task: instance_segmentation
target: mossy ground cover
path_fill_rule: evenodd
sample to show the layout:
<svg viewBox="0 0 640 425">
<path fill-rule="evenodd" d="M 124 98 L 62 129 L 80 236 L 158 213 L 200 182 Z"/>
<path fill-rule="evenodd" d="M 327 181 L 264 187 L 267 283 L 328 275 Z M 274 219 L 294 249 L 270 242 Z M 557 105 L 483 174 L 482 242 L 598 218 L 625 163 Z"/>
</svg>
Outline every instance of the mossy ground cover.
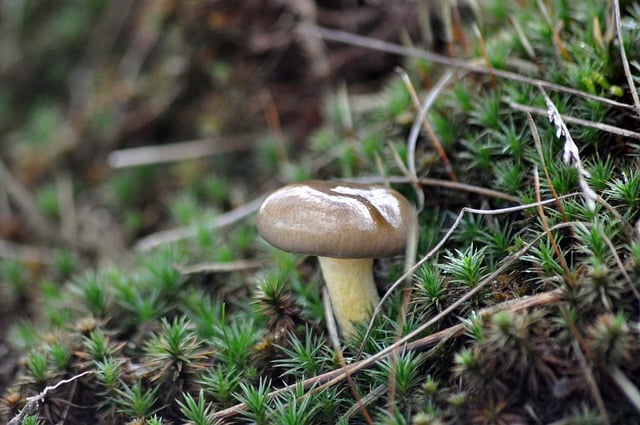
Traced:
<svg viewBox="0 0 640 425">
<path fill-rule="evenodd" d="M 353 38 L 353 32 L 322 32 L 332 49 L 323 57 L 290 22 L 327 24 L 341 14 L 338 4 L 319 2 L 316 17 L 276 2 L 248 2 L 237 8 L 225 2 L 132 2 L 126 12 L 98 0 L 61 2 L 59 8 L 37 7 L 35 2 L 10 2 L 2 10 L 2 55 L 0 95 L 0 218 L 0 287 L 2 420 L 10 423 L 279 424 L 409 423 L 416 424 L 633 424 L 640 418 L 640 229 L 639 108 L 636 86 L 640 84 L 640 5 L 629 1 L 482 1 L 476 28 L 450 46 L 455 56 L 428 56 L 415 26 L 421 12 L 402 15 L 413 23 L 394 28 L 400 44 L 377 45 L 369 38 Z M 379 292 L 387 294 L 369 323 L 360 324 L 352 341 L 339 340 L 327 328 L 321 278 L 315 259 L 278 251 L 257 235 L 254 214 L 263 196 L 280 185 L 312 178 L 389 183 L 420 208 L 416 259 L 406 266 L 403 256 L 375 262 Z M 343 63 L 356 52 L 387 61 L 369 74 L 354 66 L 340 85 L 341 68 L 310 78 L 323 63 Z M 371 14 L 384 23 L 391 10 L 364 3 L 341 11 L 353 19 Z"/>
</svg>

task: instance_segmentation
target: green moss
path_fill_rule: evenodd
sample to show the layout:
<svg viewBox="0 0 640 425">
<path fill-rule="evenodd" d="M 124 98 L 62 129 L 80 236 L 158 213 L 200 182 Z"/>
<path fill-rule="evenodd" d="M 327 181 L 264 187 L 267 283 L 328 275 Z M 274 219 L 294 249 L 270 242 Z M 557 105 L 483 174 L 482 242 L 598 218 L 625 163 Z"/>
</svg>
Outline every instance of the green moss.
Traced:
<svg viewBox="0 0 640 425">
<path fill-rule="evenodd" d="M 556 125 L 549 123 L 539 85 L 496 76 L 496 86 L 487 74 L 458 71 L 426 115 L 448 157 L 448 165 L 425 132 L 419 135 L 413 153 L 407 139 L 416 111 L 403 79 L 392 74 L 374 101 L 344 90 L 326 100 L 322 124 L 309 139 L 292 143 L 276 131 L 257 138 L 253 152 L 169 166 L 151 165 L 106 173 L 97 164 L 82 170 L 93 179 L 76 187 L 79 213 L 91 208 L 109 210 L 132 238 L 147 231 L 168 230 L 180 240 L 149 250 L 124 249 L 120 258 L 111 258 L 83 245 L 62 247 L 38 266 L 23 258 L 3 259 L 0 267 L 1 313 L 25 308 L 28 320 L 11 325 L 6 337 L 16 372 L 9 386 L 27 396 L 87 371 L 72 385 L 64 385 L 44 401 L 47 413 L 24 421 L 68 420 L 72 423 L 216 423 L 226 408 L 231 420 L 262 424 L 365 423 L 355 391 L 376 423 L 421 424 L 498 423 L 631 423 L 636 407 L 621 395 L 620 376 L 639 387 L 640 335 L 636 326 L 640 253 L 636 224 L 640 216 L 640 179 L 637 140 L 571 121 L 566 122 L 587 174 L 586 183 L 605 201 L 592 208 L 585 200 L 578 169 L 562 160 L 566 136 L 558 137 Z M 405 284 L 408 301 L 397 287 L 377 312 L 366 341 L 368 323 L 356 324 L 356 335 L 336 353 L 328 334 L 321 296 L 322 278 L 314 258 L 278 251 L 259 238 L 253 219 L 231 211 L 279 184 L 311 178 L 373 178 L 395 186 L 415 200 L 413 182 L 424 192 L 425 204 L 419 216 L 417 267 Z M 206 13 L 207 18 L 146 9 L 148 34 L 158 34 L 157 49 L 140 65 L 138 87 L 119 87 L 122 104 L 111 104 L 99 93 L 92 93 L 95 108 L 74 127 L 96 149 L 93 155 L 51 148 L 62 139 L 67 107 L 50 87 L 16 114 L 5 106 L 18 98 L 10 87 L 0 89 L 0 126 L 17 123 L 7 134 L 25 144 L 8 149 L 38 207 L 54 222 L 73 219 L 75 210 L 65 210 L 50 179 L 54 167 L 31 162 L 40 149 L 76 166 L 88 158 L 101 164 L 103 155 L 128 143 L 163 142 L 222 130 L 219 118 L 205 115 L 219 100 L 209 98 L 172 121 L 173 106 L 153 114 L 161 99 L 139 87 L 164 87 L 155 66 L 203 35 L 186 36 L 178 27 L 192 21 L 215 26 L 221 16 Z M 581 2 L 507 2 L 487 1 L 482 29 L 492 66 L 583 92 L 569 94 L 550 86 L 544 90 L 562 115 L 636 132 L 637 117 L 629 110 L 584 95 L 602 96 L 629 103 L 630 97 L 615 38 L 609 38 L 611 3 L 593 0 Z M 58 12 L 38 11 L 29 1 L 14 24 L 26 31 L 43 22 L 60 45 L 77 46 L 104 3 L 96 1 L 81 7 L 69 1 Z M 200 80 L 222 90 L 245 71 L 190 50 L 179 57 L 189 61 L 189 77 L 197 78 L 197 62 L 207 63 Z M 341 355 L 349 365 L 372 357 L 414 330 L 413 343 L 351 375 L 351 381 L 324 386 L 308 379 L 341 371 Z M 409 58 L 404 64 L 423 100 L 442 73 L 444 66 Z M 631 53 L 637 51 L 639 6 L 624 5 L 623 36 L 635 80 L 640 68 Z M 403 258 L 376 260 L 374 272 L 382 293 L 403 274 Z M 464 207 L 487 210 L 552 199 L 544 207 L 457 216 Z M 41 83 L 66 81 L 70 63 L 68 58 L 51 68 Z M 107 83 L 118 64 L 105 59 L 105 70 L 95 75 L 97 85 Z M 540 153 L 523 107 L 542 108 L 531 117 L 540 135 Z M 121 127 L 122 140 L 109 131 L 112 121 L 130 116 L 136 119 Z M 41 51 L 47 41 L 41 34 L 29 42 L 28 58 Z M 404 172 L 413 156 L 418 183 Z M 474 38 L 471 59 L 484 64 Z M 522 302 L 534 302 L 548 296 L 547 302 L 522 309 Z M 58 242 L 38 239 L 35 248 Z M 534 169 L 539 177 L 539 194 L 534 182 Z"/>
</svg>

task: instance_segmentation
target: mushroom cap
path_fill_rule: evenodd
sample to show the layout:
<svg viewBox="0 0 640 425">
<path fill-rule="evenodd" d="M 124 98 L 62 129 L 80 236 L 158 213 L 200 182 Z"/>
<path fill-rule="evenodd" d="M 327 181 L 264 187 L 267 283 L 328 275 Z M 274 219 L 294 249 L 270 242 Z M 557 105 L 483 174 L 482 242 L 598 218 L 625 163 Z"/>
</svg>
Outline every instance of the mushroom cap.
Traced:
<svg viewBox="0 0 640 425">
<path fill-rule="evenodd" d="M 397 191 L 381 186 L 353 183 L 321 181 L 307 181 L 307 182 L 288 185 L 273 192 L 264 200 L 257 213 L 257 228 L 262 237 L 273 246 L 285 251 L 325 257 L 344 258 L 376 258 L 393 256 L 404 252 L 409 232 L 416 220 L 416 213 L 413 205 Z"/>
</svg>

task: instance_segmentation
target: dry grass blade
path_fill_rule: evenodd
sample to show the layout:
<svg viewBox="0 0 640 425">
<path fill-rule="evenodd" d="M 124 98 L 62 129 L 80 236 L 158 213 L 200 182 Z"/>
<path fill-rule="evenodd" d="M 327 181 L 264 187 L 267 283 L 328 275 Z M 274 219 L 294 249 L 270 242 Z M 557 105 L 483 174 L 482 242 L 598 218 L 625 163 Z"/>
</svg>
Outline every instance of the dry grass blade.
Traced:
<svg viewBox="0 0 640 425">
<path fill-rule="evenodd" d="M 565 115 L 561 115 L 562 120 L 566 123 L 575 124 L 586 127 L 593 128 L 602 131 L 621 136 L 640 140 L 640 133 L 614 126 L 596 122 L 577 118 Z M 507 98 L 506 102 L 513 109 L 528 113 L 544 116 L 548 116 L 548 110 L 543 109 L 517 103 L 510 101 Z"/>
<path fill-rule="evenodd" d="M 636 88 L 624 47 L 624 41 L 622 35 L 621 27 L 620 4 L 619 0 L 614 0 L 614 10 L 616 31 L 620 50 L 620 55 L 624 71 L 635 107 L 636 111 L 636 114 L 640 115 L 640 97 Z"/>
<path fill-rule="evenodd" d="M 421 185 L 426 186 L 440 187 L 455 190 L 472 193 L 493 198 L 505 200 L 516 203 L 520 203 L 520 198 L 502 192 L 466 183 L 456 182 L 449 181 L 431 178 L 422 178 L 418 181 Z"/>
<path fill-rule="evenodd" d="M 60 220 L 61 234 L 68 240 L 75 240 L 78 232 L 78 226 L 76 206 L 74 196 L 73 178 L 68 171 L 60 171 L 56 173 L 56 187 L 59 200 L 58 207 Z"/>
<path fill-rule="evenodd" d="M 394 161 L 400 170 L 406 177 L 406 182 L 416 182 L 411 178 L 409 170 L 402 160 L 401 156 L 395 146 L 390 143 L 389 142 L 388 146 L 391 152 Z"/>
<path fill-rule="evenodd" d="M 356 404 L 350 407 L 341 417 L 341 421 L 347 421 L 351 419 L 360 409 L 360 404 L 366 406 L 372 403 L 383 395 L 386 390 L 387 390 L 386 385 L 383 384 L 371 390 Z"/>
<path fill-rule="evenodd" d="M 114 168 L 121 168 L 180 161 L 199 158 L 224 153 L 233 152 L 250 149 L 255 146 L 254 135 L 245 135 L 247 136 L 229 137 L 214 137 L 198 140 L 154 146 L 148 146 L 114 151 L 110 153 L 107 159 L 109 165 Z"/>
<path fill-rule="evenodd" d="M 634 384 L 622 371 L 619 367 L 615 367 L 609 370 L 609 374 L 613 380 L 618 386 L 630 402 L 631 402 L 638 412 L 640 412 L 640 392 Z"/>
<path fill-rule="evenodd" d="M 512 17 L 511 16 L 510 21 L 514 28 L 518 36 L 520 42 L 524 49 L 527 53 L 530 59 L 536 63 L 538 63 L 538 59 L 536 54 L 526 34 L 517 20 Z"/>
<path fill-rule="evenodd" d="M 428 120 L 426 114 L 429 109 L 441 93 L 451 80 L 456 72 L 449 70 L 441 77 L 436 85 L 431 90 L 428 96 L 421 105 L 417 94 L 406 72 L 402 71 L 401 76 L 405 85 L 411 96 L 415 108 L 418 112 L 411 129 L 408 139 L 408 159 L 411 175 L 417 182 L 417 176 L 415 166 L 415 151 L 421 122 L 440 157 L 444 163 L 446 170 L 452 181 L 456 182 L 458 181 L 450 161 L 436 134 Z"/>
<path fill-rule="evenodd" d="M 531 130 L 533 139 L 534 139 L 534 144 L 543 168 L 547 182 L 554 198 L 557 200 L 557 206 L 562 215 L 565 222 L 569 220 L 563 207 L 558 198 L 558 195 L 553 185 L 552 180 L 547 169 L 544 156 L 542 149 L 542 145 L 539 133 L 531 115 L 532 114 L 527 114 L 528 124 Z"/>
<path fill-rule="evenodd" d="M 477 38 L 482 55 L 484 61 L 487 68 L 493 90 L 498 88 L 498 84 L 495 77 L 494 73 L 494 69 L 491 63 L 487 50 L 484 38 L 483 37 L 478 26 L 474 24 L 472 27 Z"/>
<path fill-rule="evenodd" d="M 196 235 L 197 231 L 191 227 L 181 227 L 151 234 L 138 240 L 135 245 L 135 249 L 139 251 L 148 251 L 162 245 L 179 241 Z M 245 204 L 218 216 L 206 225 L 206 229 L 216 229 L 226 227 L 254 213 L 262 202 L 264 195 Z"/>
<path fill-rule="evenodd" d="M 560 201 L 545 163 L 541 140 L 535 124 L 529 113 L 527 116 L 535 146 L 543 167 L 548 184 L 553 196 L 556 200 L 556 204 L 563 217 L 564 221 L 567 222 L 568 218 Z M 554 251 L 563 270 L 565 275 L 565 280 L 573 284 L 573 279 L 560 249 L 557 244 L 554 236 L 549 230 L 548 222 L 543 207 L 538 205 L 538 214 Z M 537 202 L 540 202 L 541 198 L 540 185 L 537 167 L 534 170 L 535 193 Z"/>
<path fill-rule="evenodd" d="M 263 266 L 264 262 L 257 260 L 239 260 L 234 261 L 215 263 L 201 263 L 185 266 L 180 266 L 176 265 L 175 268 L 182 274 L 191 274 L 214 273 L 224 273 L 242 271 L 259 268 Z"/>
<path fill-rule="evenodd" d="M 415 219 L 409 230 L 409 236 L 405 252 L 404 276 L 407 276 L 404 282 L 404 286 L 402 289 L 402 305 L 397 320 L 397 328 L 395 338 L 396 341 L 402 337 L 402 331 L 406 322 L 412 297 L 412 283 L 410 270 L 414 267 L 418 247 L 419 231 L 418 221 Z M 387 405 L 388 409 L 387 413 L 390 420 L 393 418 L 393 408 L 395 405 L 395 397 L 397 384 L 396 377 L 396 368 L 391 368 L 388 380 L 388 388 L 389 388 Z M 366 341 L 372 329 L 372 321 L 369 326 L 365 337 L 362 341 Z M 397 353 L 394 352 L 392 362 L 396 360 Z M 361 345 L 360 352 L 363 349 Z"/>
<path fill-rule="evenodd" d="M 611 423 L 603 400 L 597 384 L 583 352 L 579 341 L 580 337 L 577 330 L 573 324 L 571 327 L 575 338 L 572 342 L 573 350 L 580 364 L 582 371 L 592 393 L 593 398 L 602 416 L 603 422 L 605 425 L 609 425 Z"/>
<path fill-rule="evenodd" d="M 574 284 L 569 267 L 567 265 L 563 256 L 549 227 L 544 208 L 540 204 L 541 197 L 540 190 L 540 185 L 537 167 L 534 170 L 535 193 L 538 203 L 537 210 L 544 229 L 555 253 L 559 263 L 564 272 L 565 281 L 572 285 Z"/>
<path fill-rule="evenodd" d="M 555 50 L 556 50 L 556 59 L 558 64 L 562 64 L 562 60 L 568 61 L 572 60 L 565 47 L 560 36 L 559 29 L 560 23 L 557 25 L 552 22 L 547 5 L 541 0 L 537 0 L 538 7 L 548 26 L 550 31 L 552 32 Z"/>
<path fill-rule="evenodd" d="M 591 94 L 583 91 L 552 83 L 548 81 L 532 78 L 513 72 L 497 69 L 490 70 L 483 66 L 473 62 L 428 52 L 418 48 L 408 47 L 372 38 L 357 35 L 347 32 L 320 27 L 309 28 L 305 24 L 297 30 L 308 34 L 312 31 L 327 40 L 343 43 L 397 55 L 418 58 L 453 67 L 483 74 L 491 72 L 497 77 L 540 87 L 551 90 L 574 95 L 587 99 L 593 100 L 616 107 L 627 109 L 635 109 L 635 106 L 604 97 Z"/>
<path fill-rule="evenodd" d="M 503 199 L 512 202 L 519 203 L 520 199 L 514 196 L 501 192 L 483 187 L 464 183 L 432 178 L 423 177 L 418 180 L 419 184 L 423 186 L 438 187 L 459 191 L 473 193 L 480 195 L 498 199 Z M 389 183 L 409 183 L 412 181 L 406 177 L 398 176 L 387 176 L 383 177 L 377 176 L 373 176 L 369 177 L 364 177 L 348 180 L 363 183 L 378 183 L 382 182 Z"/>
<path fill-rule="evenodd" d="M 548 110 L 548 115 L 549 119 L 556 128 L 556 138 L 564 137 L 565 141 L 563 148 L 563 161 L 577 169 L 578 173 L 579 186 L 589 209 L 594 211 L 596 202 L 598 196 L 592 188 L 588 184 L 586 179 L 589 177 L 589 173 L 584 167 L 580 158 L 579 150 L 572 137 L 562 117 L 557 109 L 542 87 L 539 88 L 545 100 Z"/>
</svg>

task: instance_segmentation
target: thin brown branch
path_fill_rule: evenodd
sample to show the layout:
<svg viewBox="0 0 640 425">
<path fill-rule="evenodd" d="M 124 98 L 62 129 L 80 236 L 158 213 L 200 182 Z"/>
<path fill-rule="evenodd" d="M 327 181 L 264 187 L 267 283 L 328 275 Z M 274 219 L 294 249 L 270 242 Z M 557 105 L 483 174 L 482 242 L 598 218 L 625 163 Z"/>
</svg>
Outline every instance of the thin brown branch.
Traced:
<svg viewBox="0 0 640 425">
<path fill-rule="evenodd" d="M 490 76 L 491 85 L 493 89 L 498 89 L 498 84 L 495 77 L 494 73 L 494 69 L 492 65 L 489 57 L 484 39 L 480 30 L 478 26 L 475 23 L 472 27 L 475 34 L 478 40 L 478 42 L 482 55 L 483 59 L 488 70 L 489 78 Z"/>
<path fill-rule="evenodd" d="M 549 241 L 550 242 L 565 276 L 565 281 L 573 286 L 575 282 L 574 282 L 569 268 L 568 267 L 560 249 L 557 244 L 554 236 L 551 231 L 542 205 L 538 204 L 537 208 L 540 219 Z M 540 204 L 541 198 L 539 177 L 537 167 L 534 170 L 534 178 L 536 199 Z"/>
<path fill-rule="evenodd" d="M 487 75 L 491 70 L 474 62 L 428 52 L 418 48 L 403 46 L 377 39 L 362 36 L 343 31 L 320 27 L 313 27 L 314 34 L 318 34 L 326 40 L 343 43 L 397 55 L 418 58 L 449 66 Z M 497 77 L 519 82 L 535 86 L 540 86 L 553 91 L 561 92 L 593 100 L 613 106 L 633 110 L 634 106 L 572 88 L 552 83 L 548 81 L 532 78 L 513 72 L 497 69 L 492 69 L 493 74 Z M 312 30 L 305 25 L 301 25 L 298 30 L 309 34 Z"/>
<path fill-rule="evenodd" d="M 464 192 L 473 193 L 493 198 L 506 200 L 515 203 L 519 203 L 520 199 L 514 196 L 501 192 L 486 188 L 465 183 L 451 181 L 424 177 L 418 180 L 418 183 L 423 186 L 439 187 Z M 411 181 L 407 177 L 397 176 L 387 176 L 385 177 L 375 176 L 367 177 L 352 179 L 352 181 L 366 183 L 377 183 L 384 181 L 391 183 L 410 183 Z"/>
<path fill-rule="evenodd" d="M 614 126 L 577 118 L 565 115 L 560 115 L 561 118 L 567 123 L 575 124 L 590 128 L 594 128 L 598 130 L 621 136 L 640 140 L 640 133 Z M 547 116 L 548 112 L 546 109 L 534 107 L 527 105 L 520 104 L 515 102 L 507 101 L 508 105 L 512 108 L 520 111 L 537 115 Z"/>
<path fill-rule="evenodd" d="M 537 153 L 544 171 L 547 182 L 551 191 L 552 195 L 556 200 L 556 204 L 565 222 L 569 221 L 569 220 L 562 204 L 559 200 L 559 197 L 556 191 L 551 178 L 548 171 L 542 148 L 542 144 L 540 136 L 536 125 L 531 115 L 528 112 L 527 116 L 528 124 L 531 130 L 531 133 L 533 138 Z"/>
<path fill-rule="evenodd" d="M 583 340 L 579 335 L 575 324 L 572 323 L 571 330 L 575 338 L 572 342 L 573 350 L 577 358 L 589 387 L 591 389 L 592 395 L 601 414 L 605 425 L 609 425 L 611 423 L 607 411 L 605 404 L 591 369 L 590 369 L 582 349 L 579 340 Z"/>
</svg>

